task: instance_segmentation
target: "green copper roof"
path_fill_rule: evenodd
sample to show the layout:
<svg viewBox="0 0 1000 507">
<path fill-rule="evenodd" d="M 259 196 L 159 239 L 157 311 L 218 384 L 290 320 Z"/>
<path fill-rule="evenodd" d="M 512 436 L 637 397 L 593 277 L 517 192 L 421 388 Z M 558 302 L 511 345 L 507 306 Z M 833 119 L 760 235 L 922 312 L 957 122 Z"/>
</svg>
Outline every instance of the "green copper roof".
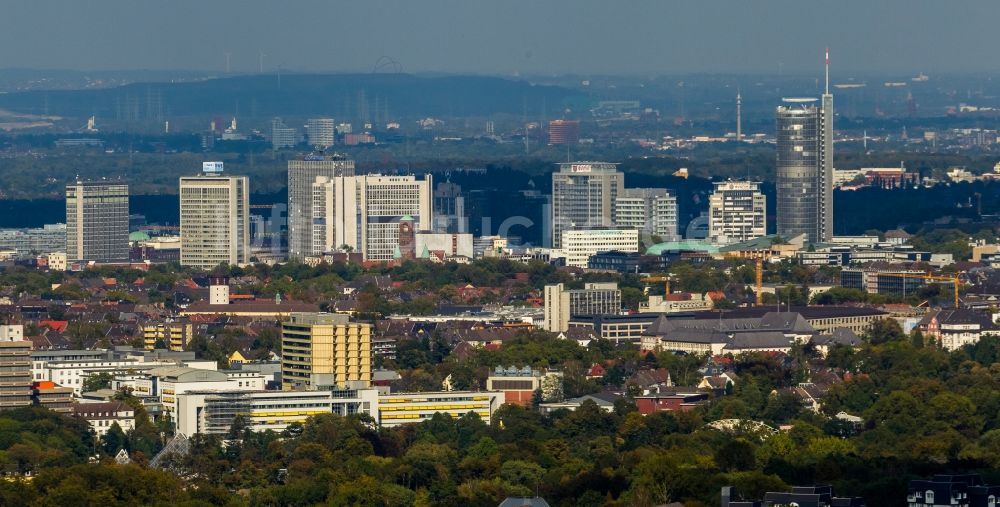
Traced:
<svg viewBox="0 0 1000 507">
<path fill-rule="evenodd" d="M 660 243 L 652 246 L 647 249 L 646 253 L 652 255 L 660 255 L 664 252 L 675 251 L 697 251 L 706 252 L 710 254 L 718 253 L 718 248 L 707 242 L 694 240 L 683 240 L 681 241 L 676 241 Z"/>
<path fill-rule="evenodd" d="M 141 231 L 137 231 L 129 234 L 129 242 L 140 241 L 146 241 L 150 239 L 150 237 L 148 233 Z"/>
</svg>

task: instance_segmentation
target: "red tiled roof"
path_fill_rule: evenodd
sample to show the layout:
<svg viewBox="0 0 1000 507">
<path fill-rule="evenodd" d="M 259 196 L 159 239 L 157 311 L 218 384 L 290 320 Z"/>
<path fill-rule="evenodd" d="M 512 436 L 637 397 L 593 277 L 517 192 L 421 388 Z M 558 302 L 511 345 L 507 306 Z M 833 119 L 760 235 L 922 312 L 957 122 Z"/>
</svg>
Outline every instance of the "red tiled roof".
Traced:
<svg viewBox="0 0 1000 507">
<path fill-rule="evenodd" d="M 41 326 L 47 327 L 55 331 L 61 332 L 65 332 L 68 326 L 68 321 L 54 320 L 43 320 L 39 322 L 40 327 Z"/>
</svg>

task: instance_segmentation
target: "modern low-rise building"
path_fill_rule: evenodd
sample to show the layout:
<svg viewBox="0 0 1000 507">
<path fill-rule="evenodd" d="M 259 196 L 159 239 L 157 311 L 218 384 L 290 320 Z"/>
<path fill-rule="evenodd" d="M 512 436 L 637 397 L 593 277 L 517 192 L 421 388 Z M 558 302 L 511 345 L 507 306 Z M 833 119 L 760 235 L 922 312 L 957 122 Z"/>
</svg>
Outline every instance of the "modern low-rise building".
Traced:
<svg viewBox="0 0 1000 507">
<path fill-rule="evenodd" d="M 561 254 L 565 257 L 567 266 L 573 267 L 586 268 L 590 257 L 598 253 L 612 251 L 635 252 L 639 250 L 639 229 L 589 229 L 587 230 L 569 230 L 563 233 Z"/>
<path fill-rule="evenodd" d="M 547 285 L 544 289 L 544 329 L 551 332 L 562 332 L 568 329 L 569 319 L 575 315 L 601 315 L 621 313 L 621 292 L 618 288 L 616 283 L 586 283 L 583 289 L 566 289 L 563 284 Z"/>
<path fill-rule="evenodd" d="M 530 406 L 536 391 L 539 392 L 541 401 L 550 402 L 562 401 L 563 395 L 563 373 L 558 371 L 546 371 L 536 370 L 529 367 L 522 368 L 512 367 L 506 368 L 499 366 L 487 377 L 486 390 L 504 392 L 505 403 L 523 406 Z"/>
<path fill-rule="evenodd" d="M 418 423 L 433 417 L 436 412 L 457 418 L 472 412 L 479 416 L 486 424 L 490 424 L 494 412 L 505 403 L 504 392 L 486 392 L 446 391 L 444 392 L 395 393 L 380 395 L 379 399 L 377 419 L 382 427 L 393 427 L 409 423 Z"/>
</svg>

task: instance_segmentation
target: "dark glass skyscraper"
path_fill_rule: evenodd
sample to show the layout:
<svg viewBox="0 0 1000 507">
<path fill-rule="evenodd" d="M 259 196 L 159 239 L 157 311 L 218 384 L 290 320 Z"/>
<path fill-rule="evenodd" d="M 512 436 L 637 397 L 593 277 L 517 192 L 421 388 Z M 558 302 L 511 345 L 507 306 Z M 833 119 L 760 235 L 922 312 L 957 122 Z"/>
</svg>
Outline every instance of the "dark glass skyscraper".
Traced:
<svg viewBox="0 0 1000 507">
<path fill-rule="evenodd" d="M 833 234 L 832 178 L 833 174 L 832 158 L 833 152 L 832 125 L 833 115 L 831 94 L 824 93 L 820 107 L 816 105 L 816 99 L 783 99 L 784 104 L 777 108 L 776 161 L 777 177 L 777 233 L 786 240 L 805 233 L 808 243 L 831 241 Z"/>
</svg>

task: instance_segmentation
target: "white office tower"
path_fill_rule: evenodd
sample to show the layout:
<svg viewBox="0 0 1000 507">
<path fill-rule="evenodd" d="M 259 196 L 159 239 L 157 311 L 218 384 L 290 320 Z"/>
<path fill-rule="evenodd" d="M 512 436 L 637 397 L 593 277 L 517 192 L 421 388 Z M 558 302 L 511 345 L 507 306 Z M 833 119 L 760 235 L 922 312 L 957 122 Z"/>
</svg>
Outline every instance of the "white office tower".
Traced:
<svg viewBox="0 0 1000 507">
<path fill-rule="evenodd" d="M 124 262 L 129 260 L 128 227 L 129 203 L 129 188 L 127 184 L 102 181 L 88 182 L 78 181 L 66 186 L 66 252 L 68 261 Z"/>
<path fill-rule="evenodd" d="M 234 265 L 248 264 L 250 260 L 248 178 L 244 176 L 224 176 L 212 174 L 180 178 L 180 233 L 181 237 L 180 264 L 209 270 L 223 263 Z"/>
<path fill-rule="evenodd" d="M 299 136 L 297 129 L 287 126 L 281 118 L 276 117 L 272 120 L 271 137 L 272 145 L 274 149 L 288 148 L 293 147 L 298 144 Z"/>
<path fill-rule="evenodd" d="M 313 118 L 306 121 L 306 128 L 309 145 L 319 149 L 326 149 L 334 146 L 335 126 L 334 119 L 330 118 Z"/>
<path fill-rule="evenodd" d="M 709 238 L 711 242 L 722 245 L 750 240 L 766 235 L 766 197 L 760 190 L 760 183 L 739 181 L 714 182 L 715 189 L 709 200 Z"/>
<path fill-rule="evenodd" d="M 319 175 L 330 179 L 342 176 L 355 176 L 355 162 L 340 154 L 324 155 L 313 154 L 288 162 L 288 208 L 287 212 L 288 222 L 288 251 L 290 259 L 298 259 L 313 254 L 311 222 L 312 210 L 312 186 Z M 321 247 L 319 253 L 323 253 Z"/>
<path fill-rule="evenodd" d="M 390 176 L 371 174 L 362 176 L 318 177 L 313 185 L 312 223 L 313 231 L 312 241 L 313 255 L 345 249 L 363 254 L 365 260 L 385 261 L 399 257 L 399 222 L 405 217 L 411 217 L 416 230 L 430 230 L 433 222 L 432 209 L 432 176 L 427 174 L 421 180 L 412 175 L 404 176 Z"/>
<path fill-rule="evenodd" d="M 616 199 L 615 208 L 615 226 L 622 229 L 638 229 L 643 239 L 649 240 L 654 237 L 661 241 L 674 241 L 678 239 L 677 228 L 678 223 L 677 200 L 667 189 L 659 188 L 635 188 L 626 190 Z"/>
<path fill-rule="evenodd" d="M 560 170 L 552 174 L 552 248 L 562 248 L 563 232 L 571 230 L 582 230 L 614 226 L 614 206 L 619 195 L 623 193 L 624 175 L 616 170 L 616 164 L 600 162 L 570 162 L 559 164 Z"/>
</svg>

